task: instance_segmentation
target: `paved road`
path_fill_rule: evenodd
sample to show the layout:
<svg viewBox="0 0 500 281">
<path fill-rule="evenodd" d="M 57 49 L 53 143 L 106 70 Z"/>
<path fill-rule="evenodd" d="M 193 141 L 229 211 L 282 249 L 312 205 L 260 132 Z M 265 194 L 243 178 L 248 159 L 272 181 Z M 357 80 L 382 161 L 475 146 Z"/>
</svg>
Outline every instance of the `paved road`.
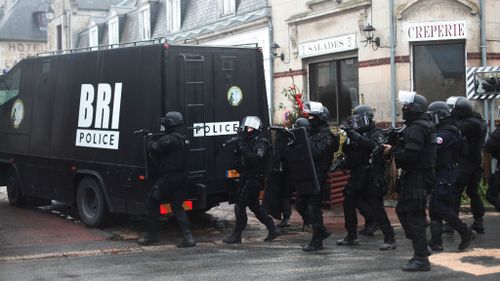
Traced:
<svg viewBox="0 0 500 281">
<path fill-rule="evenodd" d="M 429 273 L 408 273 L 400 271 L 400 267 L 411 255 L 410 246 L 397 222 L 392 208 L 387 208 L 396 229 L 399 246 L 396 251 L 382 252 L 376 250 L 381 237 L 379 232 L 374 238 L 361 238 L 362 245 L 355 247 L 337 247 L 334 241 L 343 237 L 343 222 L 339 211 L 325 211 L 325 218 L 328 229 L 335 233 L 325 243 L 325 250 L 317 253 L 303 253 L 299 247 L 308 240 L 310 234 L 300 232 L 298 227 L 299 221 L 297 217 L 292 218 L 296 224 L 286 231 L 285 235 L 270 243 L 261 242 L 266 232 L 254 219 L 250 219 L 249 230 L 245 232 L 243 244 L 234 246 L 221 243 L 221 239 L 230 232 L 232 222 L 231 206 L 221 206 L 204 215 L 191 216 L 195 226 L 195 235 L 199 243 L 197 247 L 189 249 L 177 249 L 174 245 L 179 240 L 175 224 L 169 221 L 162 224 L 162 241 L 158 246 L 140 247 L 134 241 L 143 227 L 142 221 L 133 219 L 121 224 L 117 223 L 101 230 L 92 230 L 81 225 L 60 206 L 42 209 L 26 210 L 9 207 L 0 188 L 0 280 L 302 280 L 471 280 L 500 280 L 500 217 L 498 213 L 488 211 L 485 221 L 487 232 L 476 239 L 471 250 L 461 253 L 456 251 L 458 235 L 444 237 L 446 252 L 430 256 L 434 268 Z M 470 216 L 464 215 L 466 222 L 471 223 Z"/>
</svg>

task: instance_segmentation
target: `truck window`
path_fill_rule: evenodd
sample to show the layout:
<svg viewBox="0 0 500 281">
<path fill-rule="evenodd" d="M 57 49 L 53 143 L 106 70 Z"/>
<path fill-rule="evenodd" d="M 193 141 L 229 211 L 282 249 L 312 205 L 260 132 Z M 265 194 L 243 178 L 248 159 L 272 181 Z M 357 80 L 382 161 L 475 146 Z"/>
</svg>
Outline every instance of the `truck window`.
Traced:
<svg viewBox="0 0 500 281">
<path fill-rule="evenodd" d="M 21 68 L 15 68 L 10 71 L 6 74 L 0 77 L 0 106 L 6 103 L 17 96 L 19 92 L 19 86 L 20 80 Z"/>
</svg>

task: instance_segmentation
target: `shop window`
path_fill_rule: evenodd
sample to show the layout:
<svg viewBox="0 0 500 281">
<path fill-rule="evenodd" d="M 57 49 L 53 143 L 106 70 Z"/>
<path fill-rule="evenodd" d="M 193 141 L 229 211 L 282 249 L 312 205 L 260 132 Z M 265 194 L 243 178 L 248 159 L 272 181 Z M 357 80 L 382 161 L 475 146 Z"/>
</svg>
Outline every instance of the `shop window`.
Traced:
<svg viewBox="0 0 500 281">
<path fill-rule="evenodd" d="M 444 101 L 450 96 L 465 96 L 465 44 L 461 42 L 457 43 L 424 44 L 413 46 L 413 54 L 414 88 L 417 93 L 426 97 L 429 103 L 438 100 Z"/>
<path fill-rule="evenodd" d="M 315 63 L 309 65 L 310 79 L 310 100 L 319 101 L 330 110 L 330 117 L 329 121 L 337 125 L 345 122 L 351 114 L 351 109 L 359 104 L 358 91 L 358 58 L 349 58 L 345 59 L 325 62 Z"/>
</svg>

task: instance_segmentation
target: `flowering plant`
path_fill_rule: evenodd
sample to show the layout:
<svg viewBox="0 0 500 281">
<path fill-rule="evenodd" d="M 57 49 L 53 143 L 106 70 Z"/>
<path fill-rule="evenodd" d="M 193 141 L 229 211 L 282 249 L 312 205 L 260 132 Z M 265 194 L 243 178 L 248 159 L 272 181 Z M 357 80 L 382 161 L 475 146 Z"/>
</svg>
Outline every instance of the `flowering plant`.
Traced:
<svg viewBox="0 0 500 281">
<path fill-rule="evenodd" d="M 292 83 L 289 87 L 283 89 L 282 94 L 291 102 L 291 107 L 288 107 L 281 103 L 278 106 L 278 110 L 284 110 L 284 120 L 281 124 L 286 127 L 290 127 L 295 123 L 297 119 L 303 117 L 307 117 L 307 113 L 304 112 L 304 108 L 303 99 L 304 97 L 302 93 L 295 84 L 293 75 L 292 77 L 291 75 Z"/>
</svg>

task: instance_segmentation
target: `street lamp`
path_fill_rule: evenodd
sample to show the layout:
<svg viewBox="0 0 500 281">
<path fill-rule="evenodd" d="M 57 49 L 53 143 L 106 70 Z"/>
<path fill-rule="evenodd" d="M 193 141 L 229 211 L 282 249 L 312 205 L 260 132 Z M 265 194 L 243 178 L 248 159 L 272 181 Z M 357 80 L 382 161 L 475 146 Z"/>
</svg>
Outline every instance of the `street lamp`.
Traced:
<svg viewBox="0 0 500 281">
<path fill-rule="evenodd" d="M 365 47 L 369 44 L 372 46 L 373 50 L 377 50 L 380 45 L 380 38 L 378 37 L 374 37 L 375 35 L 375 30 L 376 30 L 371 24 L 367 24 L 362 30 L 366 39 L 360 42 L 363 42 Z"/>
</svg>

